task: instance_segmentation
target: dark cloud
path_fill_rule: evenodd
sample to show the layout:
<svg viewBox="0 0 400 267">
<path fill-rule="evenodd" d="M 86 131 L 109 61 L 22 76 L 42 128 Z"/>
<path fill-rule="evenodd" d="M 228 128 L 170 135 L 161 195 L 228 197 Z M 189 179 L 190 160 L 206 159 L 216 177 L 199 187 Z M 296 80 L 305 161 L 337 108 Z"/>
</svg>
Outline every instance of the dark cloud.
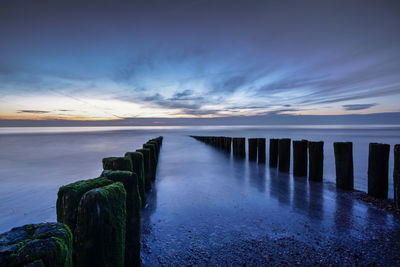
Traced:
<svg viewBox="0 0 400 267">
<path fill-rule="evenodd" d="M 363 110 L 368 109 L 372 107 L 377 105 L 376 103 L 373 103 L 369 104 L 353 104 L 343 105 L 343 107 L 347 110 Z"/>
<path fill-rule="evenodd" d="M 161 94 L 157 93 L 153 95 L 143 98 L 143 101 L 148 102 L 155 105 L 159 107 L 174 109 L 183 109 L 187 111 L 192 111 L 200 109 L 202 105 L 203 104 L 197 101 L 185 101 L 187 100 L 182 101 L 178 101 L 169 99 L 164 97 Z"/>
<path fill-rule="evenodd" d="M 198 116 L 207 115 L 215 115 L 219 114 L 220 110 L 210 109 L 183 109 L 183 111 L 179 113 L 174 114 L 177 115 L 194 115 Z"/>
<path fill-rule="evenodd" d="M 203 101 L 204 99 L 204 97 L 200 96 L 196 96 L 194 91 L 192 90 L 183 90 L 185 91 L 177 92 L 170 98 L 167 100 L 174 101 Z"/>
<path fill-rule="evenodd" d="M 43 114 L 50 113 L 50 111 L 36 110 L 18 110 L 17 113 L 22 113 L 37 114 Z"/>
</svg>

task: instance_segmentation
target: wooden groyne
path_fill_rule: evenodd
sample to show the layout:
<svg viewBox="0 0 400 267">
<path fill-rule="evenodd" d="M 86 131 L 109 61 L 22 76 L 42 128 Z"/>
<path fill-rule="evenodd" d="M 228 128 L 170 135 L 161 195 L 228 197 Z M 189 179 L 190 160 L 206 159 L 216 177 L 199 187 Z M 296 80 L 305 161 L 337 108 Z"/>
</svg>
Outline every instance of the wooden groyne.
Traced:
<svg viewBox="0 0 400 267">
<path fill-rule="evenodd" d="M 269 141 L 269 168 L 277 168 L 281 172 L 290 172 L 291 142 L 293 149 L 293 175 L 307 177 L 310 181 L 323 182 L 324 148 L 324 141 L 293 140 L 286 138 L 271 138 Z M 388 195 L 389 163 L 390 144 L 369 143 L 369 150 L 368 173 L 368 195 L 377 198 L 386 199 Z M 345 190 L 354 190 L 353 142 L 333 142 L 336 174 L 336 187 Z M 266 160 L 265 146 L 266 142 L 266 138 L 248 138 L 248 157 L 249 161 L 257 161 L 265 164 Z M 394 150 L 394 169 L 393 173 L 394 195 L 394 204 L 400 209 L 400 145 L 395 145 Z M 245 138 L 241 137 L 239 138 L 233 137 L 233 155 L 244 159 L 246 154 L 245 145 Z M 205 136 L 190 136 L 198 140 L 220 149 L 218 140 L 221 138 L 225 139 L 231 137 Z M 230 151 L 228 147 L 224 147 L 224 151 Z"/>
<path fill-rule="evenodd" d="M 110 157 L 102 159 L 103 169 L 101 175 L 97 178 L 79 181 L 60 187 L 56 205 L 58 223 L 31 224 L 15 228 L 10 231 L 0 235 L 0 266 L 118 266 L 141 266 L 140 255 L 141 211 L 146 201 L 146 191 L 151 190 L 151 182 L 155 180 L 157 164 L 163 139 L 161 136 L 145 143 L 143 147 L 134 152 L 127 152 L 121 157 Z"/>
</svg>

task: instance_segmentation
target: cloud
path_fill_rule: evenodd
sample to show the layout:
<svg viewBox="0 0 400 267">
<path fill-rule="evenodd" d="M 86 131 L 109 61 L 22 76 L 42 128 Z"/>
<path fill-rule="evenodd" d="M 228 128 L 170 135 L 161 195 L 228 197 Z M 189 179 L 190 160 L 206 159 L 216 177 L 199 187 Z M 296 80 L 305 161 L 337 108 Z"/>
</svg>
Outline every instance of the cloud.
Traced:
<svg viewBox="0 0 400 267">
<path fill-rule="evenodd" d="M 378 105 L 375 103 L 371 103 L 369 104 L 352 104 L 344 105 L 342 106 L 346 109 L 344 110 L 363 110 L 368 109 L 372 107 Z"/>
<path fill-rule="evenodd" d="M 182 101 L 178 101 L 169 99 L 164 97 L 161 94 L 157 93 L 156 94 L 143 98 L 143 101 L 152 103 L 160 107 L 172 109 L 184 109 L 189 111 L 192 110 L 196 110 L 201 108 L 202 104 L 201 102 L 193 101 L 185 101 L 187 100 Z"/>
<path fill-rule="evenodd" d="M 170 98 L 167 100 L 174 101 L 200 101 L 204 100 L 204 97 L 200 96 L 195 96 L 195 92 L 192 90 L 183 90 L 185 91 L 177 92 Z"/>
<path fill-rule="evenodd" d="M 50 113 L 50 111 L 36 110 L 18 110 L 17 113 L 22 113 L 37 114 L 43 114 Z"/>
</svg>

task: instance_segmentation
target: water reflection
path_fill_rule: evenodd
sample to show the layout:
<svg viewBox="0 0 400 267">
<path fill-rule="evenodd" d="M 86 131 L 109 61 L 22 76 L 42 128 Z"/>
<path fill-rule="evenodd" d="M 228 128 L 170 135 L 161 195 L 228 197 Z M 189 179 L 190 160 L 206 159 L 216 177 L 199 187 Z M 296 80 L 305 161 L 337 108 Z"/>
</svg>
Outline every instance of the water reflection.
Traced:
<svg viewBox="0 0 400 267">
<path fill-rule="evenodd" d="M 270 195 L 274 198 L 278 200 L 280 204 L 290 205 L 291 203 L 290 181 L 290 175 L 287 173 L 280 173 L 277 169 L 273 168 L 269 168 L 270 176 Z"/>
<path fill-rule="evenodd" d="M 307 178 L 305 177 L 294 177 L 293 196 L 292 195 L 293 203 L 293 208 L 296 210 L 301 211 L 302 214 L 307 214 L 308 210 L 308 201 L 307 182 Z"/>
<path fill-rule="evenodd" d="M 335 201 L 336 205 L 334 221 L 336 229 L 338 233 L 345 233 L 345 234 L 349 233 L 353 223 L 353 207 L 354 203 L 353 199 L 346 194 L 346 192 L 338 189 L 336 190 L 336 194 Z"/>
<path fill-rule="evenodd" d="M 249 176 L 250 184 L 254 187 L 261 193 L 265 192 L 266 186 L 265 187 L 266 175 L 265 166 L 263 165 L 259 165 L 256 163 L 249 163 Z"/>
<path fill-rule="evenodd" d="M 314 182 L 310 181 L 308 185 L 309 185 L 309 212 L 308 214 L 310 218 L 321 220 L 323 219 L 324 209 L 324 199 L 323 195 L 324 191 L 323 183 Z"/>
</svg>

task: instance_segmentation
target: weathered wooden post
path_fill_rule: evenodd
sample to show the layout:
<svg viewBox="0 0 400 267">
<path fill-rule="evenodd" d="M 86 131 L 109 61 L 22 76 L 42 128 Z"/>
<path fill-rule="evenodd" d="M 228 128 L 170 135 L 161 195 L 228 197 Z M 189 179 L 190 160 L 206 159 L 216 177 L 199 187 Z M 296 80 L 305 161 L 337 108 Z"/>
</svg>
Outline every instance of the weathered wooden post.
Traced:
<svg viewBox="0 0 400 267">
<path fill-rule="evenodd" d="M 104 171 L 101 175 L 113 181 L 122 183 L 126 192 L 126 226 L 125 249 L 125 266 L 140 266 L 140 248 L 141 218 L 141 211 L 142 203 L 138 187 L 140 183 L 139 182 L 138 176 L 136 173 L 127 171 Z"/>
<path fill-rule="evenodd" d="M 146 188 L 146 184 L 144 172 L 144 156 L 142 153 L 138 152 L 126 152 L 124 157 L 127 157 L 131 159 L 132 163 L 132 170 L 137 174 L 138 180 L 138 187 L 141 199 L 142 205 L 143 207 L 146 202 L 146 193 L 145 195 Z"/>
<path fill-rule="evenodd" d="M 354 172 L 353 161 L 352 142 L 335 142 L 334 145 L 335 162 L 336 174 L 336 187 L 347 190 L 354 190 Z"/>
<path fill-rule="evenodd" d="M 75 233 L 75 245 L 74 249 L 76 256 L 76 266 L 124 266 L 125 248 L 126 220 L 126 192 L 122 183 L 118 182 L 103 187 L 92 189 L 84 194 L 79 204 L 77 216 L 77 224 Z"/>
<path fill-rule="evenodd" d="M 279 171 L 284 172 L 289 172 L 290 168 L 290 147 L 291 139 L 287 138 L 282 138 L 284 139 L 279 139 L 278 144 L 278 157 Z"/>
<path fill-rule="evenodd" d="M 387 198 L 388 192 L 388 173 L 389 161 L 390 145 L 386 144 L 370 143 L 369 146 L 368 172 L 368 194 L 375 197 L 380 198 Z"/>
<path fill-rule="evenodd" d="M 310 141 L 309 143 L 308 141 L 309 157 L 309 180 L 313 181 L 317 181 L 321 182 L 323 179 L 323 169 L 324 153 L 323 151 L 324 143 L 323 141 L 315 142 Z"/>
<path fill-rule="evenodd" d="M 248 146 L 249 160 L 252 161 L 257 161 L 257 139 L 255 138 L 249 138 L 248 141 Z"/>
<path fill-rule="evenodd" d="M 145 190 L 148 191 L 151 189 L 151 181 L 155 179 L 152 178 L 151 161 L 150 155 L 151 153 L 150 149 L 138 149 L 137 152 L 139 152 L 143 154 L 144 166 L 144 176 L 145 186 Z"/>
<path fill-rule="evenodd" d="M 274 168 L 278 167 L 278 143 L 279 139 L 270 139 L 269 154 L 269 166 Z"/>
<path fill-rule="evenodd" d="M 237 151 L 239 151 L 239 155 L 240 157 L 245 158 L 246 155 L 245 150 L 245 138 L 239 138 L 238 141 L 239 150 Z"/>
<path fill-rule="evenodd" d="M 103 169 L 106 170 L 121 170 L 132 171 L 132 163 L 130 158 L 126 157 L 109 157 L 107 158 L 103 158 L 102 162 L 103 164 Z"/>
<path fill-rule="evenodd" d="M 303 140 L 299 141 L 293 141 L 293 175 L 296 176 L 307 176 L 307 164 L 308 166 L 307 153 L 308 141 L 306 140 Z"/>
<path fill-rule="evenodd" d="M 232 139 L 231 137 L 226 137 L 225 142 L 226 140 L 225 148 L 227 153 L 231 153 Z"/>
<path fill-rule="evenodd" d="M 396 144 L 394 147 L 394 167 L 393 174 L 394 194 L 394 202 L 396 207 L 399 208 L 400 208 L 400 144 Z"/>
<path fill-rule="evenodd" d="M 258 163 L 261 164 L 265 164 L 266 160 L 266 139 L 264 138 L 259 138 L 257 139 L 258 155 Z"/>
<path fill-rule="evenodd" d="M 71 230 L 73 234 L 75 232 L 76 222 L 76 216 L 79 203 L 82 197 L 86 192 L 96 188 L 108 185 L 114 182 L 104 177 L 97 178 L 79 181 L 66 185 L 59 187 L 57 202 L 56 203 L 57 221 L 66 224 Z"/>
<path fill-rule="evenodd" d="M 233 138 L 233 155 L 235 156 L 239 156 L 239 138 Z"/>
<path fill-rule="evenodd" d="M 150 159 L 151 165 L 150 163 L 151 175 L 151 179 L 154 180 L 155 180 L 156 169 L 157 165 L 157 158 L 154 144 L 150 144 L 146 143 L 147 144 L 143 144 L 143 148 L 146 148 L 150 150 Z"/>
<path fill-rule="evenodd" d="M 245 157 L 245 138 L 233 138 L 233 154 L 238 157 Z"/>
<path fill-rule="evenodd" d="M 74 266 L 72 258 L 73 242 L 71 231 L 68 227 L 61 223 L 48 223 L 29 224 L 11 229 L 10 231 L 0 234 L 0 265 L 5 267 L 20 266 L 32 267 L 51 266 L 57 266 L 70 267 Z"/>
</svg>

